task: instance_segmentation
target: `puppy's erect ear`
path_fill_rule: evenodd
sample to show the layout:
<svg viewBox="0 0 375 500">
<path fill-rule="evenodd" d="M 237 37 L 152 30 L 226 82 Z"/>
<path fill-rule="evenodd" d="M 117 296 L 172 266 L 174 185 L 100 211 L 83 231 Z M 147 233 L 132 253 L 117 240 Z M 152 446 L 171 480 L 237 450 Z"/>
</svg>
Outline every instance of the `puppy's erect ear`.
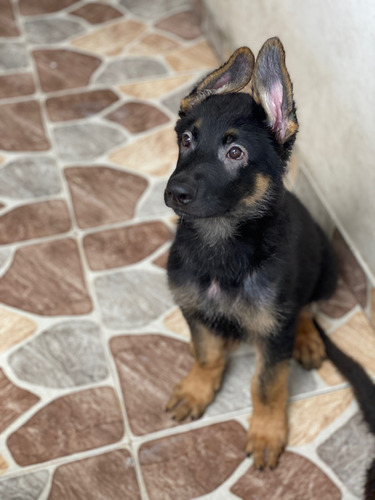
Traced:
<svg viewBox="0 0 375 500">
<path fill-rule="evenodd" d="M 193 90 L 190 94 L 181 101 L 180 114 L 184 114 L 197 104 L 201 102 L 209 96 L 216 94 L 225 94 L 237 92 L 244 88 L 249 83 L 254 67 L 254 56 L 250 49 L 246 47 L 241 47 L 235 51 L 226 63 L 205 77 Z"/>
<path fill-rule="evenodd" d="M 266 114 L 269 126 L 274 132 L 279 143 L 283 144 L 296 134 L 298 129 L 298 125 L 293 98 L 293 93 L 292 84 L 285 63 L 285 54 L 283 46 L 278 38 L 274 37 L 266 41 L 262 47 L 257 57 L 251 83 L 252 94 L 255 101 L 262 106 Z"/>
</svg>

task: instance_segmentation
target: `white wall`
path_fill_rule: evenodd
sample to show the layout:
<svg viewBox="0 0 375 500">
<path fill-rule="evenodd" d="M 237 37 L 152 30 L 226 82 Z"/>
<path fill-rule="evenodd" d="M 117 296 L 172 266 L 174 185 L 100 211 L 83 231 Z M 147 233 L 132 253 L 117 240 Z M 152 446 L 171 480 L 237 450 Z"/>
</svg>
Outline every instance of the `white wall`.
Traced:
<svg viewBox="0 0 375 500">
<path fill-rule="evenodd" d="M 274 36 L 279 36 L 286 50 L 286 63 L 293 82 L 300 130 L 297 140 L 298 153 L 318 187 L 320 193 L 330 208 L 344 233 L 371 272 L 375 277 L 375 2 L 371 0 L 239 0 L 232 2 L 226 0 L 205 0 L 208 25 L 219 54 L 225 57 L 235 48 L 242 45 L 248 45 L 256 55 L 265 39 Z"/>
</svg>

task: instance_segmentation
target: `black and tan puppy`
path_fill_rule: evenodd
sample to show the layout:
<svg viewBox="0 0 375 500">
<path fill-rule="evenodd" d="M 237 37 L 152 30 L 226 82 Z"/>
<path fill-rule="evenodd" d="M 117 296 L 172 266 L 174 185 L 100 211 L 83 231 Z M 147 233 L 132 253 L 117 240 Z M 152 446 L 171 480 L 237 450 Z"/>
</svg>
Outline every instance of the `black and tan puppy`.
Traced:
<svg viewBox="0 0 375 500">
<path fill-rule="evenodd" d="M 253 409 L 246 447 L 247 453 L 252 453 L 256 467 L 275 467 L 287 440 L 288 429 L 286 412 L 289 361 L 293 354 L 308 368 L 319 366 L 325 348 L 314 327 L 300 312 L 310 302 L 330 296 L 336 285 L 336 268 L 332 250 L 325 236 L 301 203 L 283 187 L 283 177 L 298 127 L 289 75 L 286 69 L 284 50 L 279 40 L 273 37 L 264 44 L 255 63 L 253 53 L 246 47 L 238 49 L 224 65 L 206 77 L 181 103 L 180 118 L 176 126 L 179 148 L 178 164 L 165 189 L 165 201 L 180 217 L 176 237 L 171 249 L 168 265 L 168 274 L 171 290 L 191 330 L 192 350 L 195 360 L 192 370 L 175 388 L 167 407 L 178 421 L 187 417 L 198 418 L 212 401 L 221 384 L 226 361 L 226 349 L 237 340 L 255 344 L 257 355 L 256 371 L 251 387 Z M 251 94 L 240 92 L 250 82 Z"/>
</svg>

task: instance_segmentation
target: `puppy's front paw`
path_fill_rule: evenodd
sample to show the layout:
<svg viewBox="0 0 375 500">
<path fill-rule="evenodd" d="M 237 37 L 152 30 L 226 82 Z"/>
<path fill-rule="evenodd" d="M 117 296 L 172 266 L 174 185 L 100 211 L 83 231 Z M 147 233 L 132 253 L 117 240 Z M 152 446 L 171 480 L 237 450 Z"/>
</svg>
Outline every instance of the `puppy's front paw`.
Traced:
<svg viewBox="0 0 375 500">
<path fill-rule="evenodd" d="M 253 456 L 254 465 L 257 469 L 261 470 L 268 466 L 269 468 L 273 469 L 277 466 L 279 458 L 285 447 L 287 441 L 288 429 L 286 419 L 264 418 L 260 418 L 253 414 L 250 423 L 250 429 L 247 436 L 246 453 Z"/>
<path fill-rule="evenodd" d="M 182 421 L 189 416 L 193 419 L 201 417 L 207 407 L 213 400 L 216 392 L 220 386 L 222 370 L 212 369 L 206 369 L 195 363 L 191 371 L 174 389 L 171 397 L 166 407 L 166 411 L 173 411 L 173 418 L 178 421 Z"/>
</svg>

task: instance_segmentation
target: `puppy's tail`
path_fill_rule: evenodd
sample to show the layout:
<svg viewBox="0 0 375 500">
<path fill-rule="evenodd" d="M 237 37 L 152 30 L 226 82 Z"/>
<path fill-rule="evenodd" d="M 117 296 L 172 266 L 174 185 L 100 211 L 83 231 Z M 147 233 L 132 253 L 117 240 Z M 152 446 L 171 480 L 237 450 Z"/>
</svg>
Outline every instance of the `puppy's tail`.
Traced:
<svg viewBox="0 0 375 500">
<path fill-rule="evenodd" d="M 375 385 L 361 365 L 352 358 L 339 349 L 330 339 L 314 318 L 314 324 L 318 331 L 325 345 L 326 353 L 328 358 L 337 368 L 345 378 L 349 381 L 353 388 L 356 398 L 371 432 L 375 434 Z"/>
</svg>

